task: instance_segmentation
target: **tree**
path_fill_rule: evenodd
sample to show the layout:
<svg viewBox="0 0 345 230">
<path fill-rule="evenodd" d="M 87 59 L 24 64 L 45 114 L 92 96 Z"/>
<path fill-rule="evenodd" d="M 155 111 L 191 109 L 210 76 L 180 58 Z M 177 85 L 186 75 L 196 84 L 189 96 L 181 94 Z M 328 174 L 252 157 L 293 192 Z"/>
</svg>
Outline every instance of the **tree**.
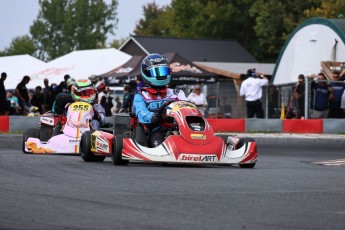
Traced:
<svg viewBox="0 0 345 230">
<path fill-rule="evenodd" d="M 306 18 L 319 16 L 317 17 L 334 18 L 340 18 L 344 19 L 345 17 L 345 1 L 343 0 L 315 0 L 315 2 L 317 6 L 315 6 L 310 9 L 305 9 L 304 14 Z"/>
<path fill-rule="evenodd" d="M 138 22 L 135 32 L 136 35 L 154 35 L 180 37 L 205 38 L 210 39 L 233 39 L 241 43 L 258 61 L 265 62 L 274 62 L 278 56 L 281 48 L 292 31 L 296 28 L 298 24 L 311 17 L 319 16 L 329 18 L 344 18 L 345 14 L 345 4 L 344 0 L 306 0 L 304 1 L 296 0 L 194 0 L 172 0 L 172 4 L 163 8 L 159 8 L 154 2 L 144 7 L 144 18 Z"/>
<path fill-rule="evenodd" d="M 116 12 L 118 1 L 114 0 L 108 5 L 102 0 L 39 0 L 40 8 L 39 15 L 30 28 L 30 32 L 32 36 L 35 45 L 38 51 L 35 55 L 44 60 L 50 60 L 61 56 L 74 50 L 91 49 L 105 47 L 106 38 L 108 33 L 114 34 L 114 30 L 118 21 Z"/>
<path fill-rule="evenodd" d="M 159 36 L 166 35 L 166 28 L 164 21 L 165 7 L 161 7 L 161 8 L 154 2 L 150 3 L 147 3 L 149 4 L 143 6 L 144 18 L 140 19 L 135 28 L 134 33 L 134 34 L 139 35 L 155 35 Z"/>
<path fill-rule="evenodd" d="M 9 48 L 7 49 L 7 53 L 9 56 L 12 55 L 16 55 L 25 54 L 34 55 L 36 49 L 32 40 L 28 35 L 24 35 L 26 36 L 18 37 L 14 38 L 11 43 Z"/>
<path fill-rule="evenodd" d="M 23 36 L 15 37 L 10 44 L 9 48 L 5 48 L 5 50 L 0 52 L 0 56 L 8 56 L 15 55 L 28 54 L 33 56 L 36 50 L 36 49 L 32 40 L 28 35 Z"/>
</svg>

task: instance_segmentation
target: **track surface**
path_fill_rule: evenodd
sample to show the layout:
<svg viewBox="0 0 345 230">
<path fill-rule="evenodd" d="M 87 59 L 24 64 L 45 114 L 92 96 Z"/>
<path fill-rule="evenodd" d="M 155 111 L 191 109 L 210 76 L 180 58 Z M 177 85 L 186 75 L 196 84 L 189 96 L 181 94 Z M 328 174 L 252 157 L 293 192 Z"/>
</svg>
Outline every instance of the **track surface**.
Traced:
<svg viewBox="0 0 345 230">
<path fill-rule="evenodd" d="M 131 163 L 126 167 L 114 166 L 109 159 L 102 163 L 85 163 L 79 156 L 57 155 L 26 155 L 21 152 L 21 135 L 0 135 L 0 229 L 217 229 L 345 229 L 345 167 L 317 165 L 317 162 L 339 159 L 345 159 L 344 138 L 323 139 L 315 138 L 306 139 L 257 137 L 259 156 L 258 163 L 254 169 L 242 169 L 235 166 L 230 167 L 220 166 L 187 166 Z"/>
</svg>

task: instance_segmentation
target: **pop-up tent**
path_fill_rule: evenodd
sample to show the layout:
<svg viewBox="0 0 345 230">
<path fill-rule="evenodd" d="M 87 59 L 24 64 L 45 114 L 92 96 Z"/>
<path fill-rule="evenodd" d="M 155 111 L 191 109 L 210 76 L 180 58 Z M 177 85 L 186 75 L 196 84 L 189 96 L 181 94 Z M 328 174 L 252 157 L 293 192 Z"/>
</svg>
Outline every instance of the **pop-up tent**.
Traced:
<svg viewBox="0 0 345 230">
<path fill-rule="evenodd" d="M 175 84 L 199 83 L 213 83 L 217 81 L 218 79 L 218 75 L 209 72 L 201 67 L 198 67 L 190 61 L 182 56 L 175 52 L 170 52 L 172 53 L 165 53 L 164 55 L 167 59 L 170 65 L 172 78 L 172 83 Z"/>
<path fill-rule="evenodd" d="M 97 76 L 103 78 L 106 84 L 110 86 L 115 85 L 126 83 L 134 82 L 136 77 L 140 75 L 140 66 L 144 56 L 132 56 L 132 57 L 129 61 L 122 65 L 106 73 Z"/>
<path fill-rule="evenodd" d="M 4 83 L 5 87 L 7 90 L 11 89 L 15 89 L 18 84 L 22 80 L 23 76 L 28 75 L 30 76 L 33 73 L 39 70 L 44 68 L 48 64 L 44 62 L 27 54 L 25 55 L 20 55 L 8 56 L 0 57 L 0 71 L 2 72 L 6 72 L 7 74 L 7 78 Z"/>
<path fill-rule="evenodd" d="M 218 76 L 214 74 L 209 72 L 202 68 L 195 65 L 190 61 L 184 58 L 178 54 L 174 52 L 170 53 L 165 53 L 164 55 L 167 59 L 170 65 L 173 84 L 198 83 L 211 83 L 217 81 Z M 141 75 L 140 66 L 144 56 L 133 56 L 129 61 L 121 66 L 98 76 L 104 78 L 106 85 L 117 85 L 125 83 L 134 83 L 136 77 Z"/>
<path fill-rule="evenodd" d="M 87 78 L 92 75 L 98 75 L 109 71 L 116 67 L 120 66 L 128 61 L 131 57 L 131 56 L 114 48 L 110 48 L 108 49 L 102 49 L 86 50 L 74 51 L 47 63 L 47 66 L 39 71 L 31 75 L 31 80 L 28 86 L 32 84 L 38 85 L 43 85 L 44 78 L 48 78 L 51 83 L 59 83 L 64 80 L 64 75 L 69 74 L 72 78 L 79 79 L 83 79 Z"/>
</svg>

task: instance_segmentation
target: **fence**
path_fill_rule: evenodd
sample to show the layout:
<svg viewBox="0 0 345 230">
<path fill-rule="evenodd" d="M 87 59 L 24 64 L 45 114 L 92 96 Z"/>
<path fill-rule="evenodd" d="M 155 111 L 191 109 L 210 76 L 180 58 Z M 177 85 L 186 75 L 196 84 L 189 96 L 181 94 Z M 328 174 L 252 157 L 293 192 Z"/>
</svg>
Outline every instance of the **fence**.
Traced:
<svg viewBox="0 0 345 230">
<path fill-rule="evenodd" d="M 269 118 L 278 119 L 282 117 L 287 119 L 300 118 L 309 119 L 312 111 L 311 109 L 314 103 L 314 93 L 311 88 L 311 79 L 306 78 L 304 85 L 304 97 L 299 101 L 294 97 L 297 87 L 297 83 L 293 83 L 276 85 L 270 84 L 262 88 L 263 90 L 262 102 L 265 113 L 265 118 Z M 235 81 L 229 80 L 216 82 L 218 83 L 205 84 L 202 88 L 208 102 L 208 108 L 205 115 L 210 118 L 246 118 L 246 104 L 244 98 L 239 96 L 239 89 L 240 85 L 237 85 Z M 178 86 L 188 95 L 193 86 L 189 85 Z M 328 81 L 327 84 L 336 83 L 336 81 Z M 340 83 L 345 84 L 344 82 L 337 82 Z"/>
</svg>

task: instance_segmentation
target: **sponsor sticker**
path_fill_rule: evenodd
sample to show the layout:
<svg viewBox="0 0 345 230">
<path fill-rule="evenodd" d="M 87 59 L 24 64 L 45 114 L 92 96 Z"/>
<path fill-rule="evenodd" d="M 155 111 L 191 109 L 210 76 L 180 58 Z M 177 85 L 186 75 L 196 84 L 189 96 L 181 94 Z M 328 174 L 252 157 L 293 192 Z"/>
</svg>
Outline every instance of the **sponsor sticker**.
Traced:
<svg viewBox="0 0 345 230">
<path fill-rule="evenodd" d="M 205 155 L 189 154 L 180 154 L 180 156 L 179 157 L 181 162 L 214 162 L 218 161 L 217 156 L 213 154 L 209 155 Z"/>
<path fill-rule="evenodd" d="M 199 139 L 206 140 L 206 135 L 202 134 L 191 134 L 191 138 L 194 139 Z"/>
</svg>

